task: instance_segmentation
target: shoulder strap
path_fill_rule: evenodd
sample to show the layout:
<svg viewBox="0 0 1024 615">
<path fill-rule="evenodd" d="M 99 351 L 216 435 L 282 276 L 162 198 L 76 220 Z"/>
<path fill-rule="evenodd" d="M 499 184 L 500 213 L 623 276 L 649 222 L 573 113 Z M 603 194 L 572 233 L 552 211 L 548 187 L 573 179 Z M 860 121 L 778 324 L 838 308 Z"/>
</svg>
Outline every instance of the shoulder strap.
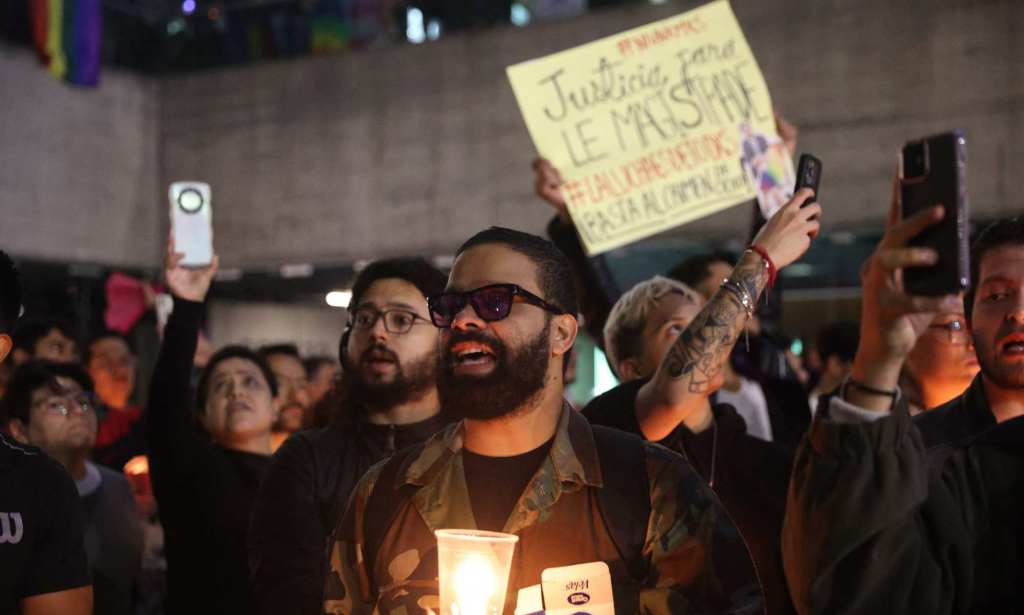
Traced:
<svg viewBox="0 0 1024 615">
<path fill-rule="evenodd" d="M 377 559 L 378 550 L 388 530 L 392 526 L 404 504 L 410 500 L 415 490 L 415 486 L 406 484 L 396 486 L 396 479 L 406 468 L 411 460 L 417 458 L 424 445 L 420 443 L 396 454 L 386 461 L 368 499 L 363 515 L 363 539 L 362 546 L 366 572 L 374 592 L 377 586 L 373 574 L 374 565 Z"/>
<path fill-rule="evenodd" d="M 614 429 L 596 425 L 592 427 L 601 467 L 604 487 L 598 490 L 598 499 L 604 523 L 632 578 L 639 582 L 646 578 L 648 567 L 643 552 L 651 510 L 644 441 L 638 436 Z"/>
</svg>

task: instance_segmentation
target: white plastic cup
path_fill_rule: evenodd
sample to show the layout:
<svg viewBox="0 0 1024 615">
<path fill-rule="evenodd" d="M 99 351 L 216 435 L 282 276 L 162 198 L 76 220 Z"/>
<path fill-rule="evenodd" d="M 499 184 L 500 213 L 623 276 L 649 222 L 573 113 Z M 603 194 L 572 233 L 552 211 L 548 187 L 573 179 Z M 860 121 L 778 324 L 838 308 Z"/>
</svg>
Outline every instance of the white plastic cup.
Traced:
<svg viewBox="0 0 1024 615">
<path fill-rule="evenodd" d="M 442 529 L 434 532 L 438 542 L 438 562 L 441 615 L 502 615 L 514 551 L 518 536 L 510 534 L 477 530 Z"/>
</svg>

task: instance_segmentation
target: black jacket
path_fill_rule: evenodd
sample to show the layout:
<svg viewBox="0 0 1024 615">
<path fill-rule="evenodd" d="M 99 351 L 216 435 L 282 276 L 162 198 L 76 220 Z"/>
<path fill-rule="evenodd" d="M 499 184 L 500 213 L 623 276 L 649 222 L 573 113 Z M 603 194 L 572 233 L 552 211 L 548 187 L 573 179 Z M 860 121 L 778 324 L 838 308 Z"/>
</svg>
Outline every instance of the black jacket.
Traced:
<svg viewBox="0 0 1024 615">
<path fill-rule="evenodd" d="M 801 613 L 918 613 L 955 614 L 1020 612 L 1019 598 L 1024 577 L 1024 431 L 1024 417 L 996 424 L 985 399 L 980 376 L 963 395 L 912 422 L 903 403 L 889 416 L 870 423 L 842 424 L 830 421 L 824 404 L 795 463 L 783 539 L 784 560 L 795 604 Z"/>
<path fill-rule="evenodd" d="M 362 475 L 374 464 L 392 455 L 395 451 L 423 441 L 447 424 L 445 417 L 436 416 L 412 425 L 376 425 L 360 421 L 337 422 L 328 427 L 294 434 L 281 446 L 272 459 L 255 504 L 249 536 L 249 562 L 260 614 L 318 615 L 322 612 L 323 582 L 326 575 L 330 533 L 345 509 L 351 492 Z"/>
<path fill-rule="evenodd" d="M 190 379 L 202 312 L 202 304 L 176 298 L 173 311 L 166 325 L 163 344 L 153 374 L 145 417 L 149 448 L 149 457 L 153 487 L 165 533 L 167 564 L 168 613 L 172 615 L 231 614 L 248 615 L 255 611 L 255 600 L 249 582 L 245 540 L 249 517 L 259 484 L 271 457 L 227 449 L 215 443 L 197 423 L 192 410 Z"/>
</svg>

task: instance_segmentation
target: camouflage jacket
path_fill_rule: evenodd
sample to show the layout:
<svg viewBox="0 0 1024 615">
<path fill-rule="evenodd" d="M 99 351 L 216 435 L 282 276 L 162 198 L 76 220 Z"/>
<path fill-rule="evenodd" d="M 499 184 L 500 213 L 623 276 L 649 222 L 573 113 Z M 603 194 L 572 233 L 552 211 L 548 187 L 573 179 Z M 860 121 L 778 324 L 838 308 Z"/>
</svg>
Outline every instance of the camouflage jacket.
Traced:
<svg viewBox="0 0 1024 615">
<path fill-rule="evenodd" d="M 512 613 L 519 588 L 539 583 L 544 568 L 601 560 L 609 564 L 617 595 L 621 582 L 634 585 L 637 612 L 653 614 L 708 613 L 761 613 L 764 605 L 754 568 L 740 535 L 709 488 L 680 456 L 656 444 L 644 443 L 651 512 L 643 552 L 648 571 L 644 579 L 631 579 L 601 516 L 595 491 L 604 485 L 593 433 L 585 418 L 565 406 L 549 453 L 517 502 L 502 531 L 519 535 L 506 600 L 506 613 Z M 396 477 L 396 482 L 415 485 L 413 493 L 401 506 L 377 547 L 375 562 L 365 562 L 363 543 L 366 507 L 384 464 L 378 464 L 362 478 L 334 534 L 325 588 L 324 613 L 400 615 L 439 611 L 436 540 L 432 531 L 445 528 L 476 529 L 462 466 L 463 424 L 458 422 L 432 437 Z"/>
</svg>

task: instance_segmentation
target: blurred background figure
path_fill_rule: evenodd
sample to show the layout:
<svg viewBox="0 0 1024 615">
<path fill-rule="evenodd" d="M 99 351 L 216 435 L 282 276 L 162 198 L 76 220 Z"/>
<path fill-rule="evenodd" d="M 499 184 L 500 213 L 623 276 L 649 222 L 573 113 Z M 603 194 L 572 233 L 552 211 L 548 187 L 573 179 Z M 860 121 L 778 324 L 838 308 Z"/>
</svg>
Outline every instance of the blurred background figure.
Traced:
<svg viewBox="0 0 1024 615">
<path fill-rule="evenodd" d="M 812 415 L 816 412 L 819 397 L 834 392 L 850 372 L 859 339 L 859 323 L 851 322 L 837 322 L 828 325 L 819 332 L 815 340 L 815 347 L 819 369 L 816 382 L 811 388 L 808 395 L 808 402 Z"/>
<path fill-rule="evenodd" d="M 273 448 L 275 451 L 287 437 L 308 423 L 308 413 L 311 406 L 308 390 L 308 382 L 306 369 L 302 361 L 297 347 L 293 344 L 276 344 L 261 347 L 258 351 L 271 368 L 277 381 L 278 389 L 276 403 L 278 407 L 278 417 L 273 428 Z"/>
<path fill-rule="evenodd" d="M 980 366 L 965 315 L 962 310 L 938 314 L 919 338 L 907 358 L 902 371 L 900 383 L 913 415 L 939 406 L 963 393 L 980 370 Z"/>
<path fill-rule="evenodd" d="M 330 391 L 341 372 L 340 363 L 335 359 L 325 356 L 315 356 L 307 358 L 303 361 L 307 377 L 307 385 L 306 389 L 309 402 L 311 406 L 316 404 Z"/>
<path fill-rule="evenodd" d="M 46 360 L 65 363 L 78 361 L 79 357 L 78 347 L 72 327 L 66 322 L 56 318 L 37 316 L 28 316 L 20 319 L 11 336 L 14 344 L 11 356 L 16 365 L 31 359 Z"/>
</svg>

